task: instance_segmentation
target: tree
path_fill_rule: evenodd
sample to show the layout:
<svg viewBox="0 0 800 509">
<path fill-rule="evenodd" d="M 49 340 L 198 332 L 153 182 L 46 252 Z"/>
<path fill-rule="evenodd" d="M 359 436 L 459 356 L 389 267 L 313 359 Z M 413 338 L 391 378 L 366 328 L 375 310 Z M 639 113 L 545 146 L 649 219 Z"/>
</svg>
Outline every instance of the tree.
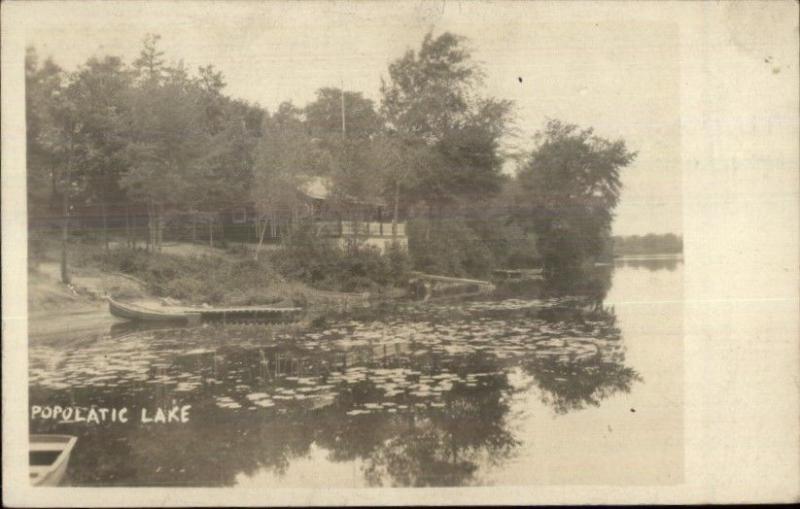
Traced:
<svg viewBox="0 0 800 509">
<path fill-rule="evenodd" d="M 28 169 L 27 174 L 30 203 L 29 207 L 42 211 L 45 200 L 42 190 L 51 187 L 49 210 L 54 210 L 57 202 L 61 202 L 61 280 L 65 285 L 71 281 L 68 263 L 68 245 L 70 233 L 70 212 L 78 202 L 88 199 L 88 177 L 84 163 L 94 155 L 90 134 L 82 108 L 86 91 L 81 85 L 79 73 L 66 74 L 48 59 L 40 68 L 34 48 L 29 48 L 26 54 L 26 100 Z M 49 176 L 50 186 L 44 185 Z"/>
<path fill-rule="evenodd" d="M 155 47 L 158 36 L 150 36 L 146 39 L 140 58 L 133 64 L 139 79 L 131 91 L 129 144 L 126 151 L 130 168 L 121 181 L 129 196 L 146 204 L 148 217 L 148 246 L 160 250 L 163 233 L 165 206 L 184 204 L 187 195 L 194 191 L 195 171 L 198 163 L 207 147 L 207 138 L 204 132 L 204 113 L 200 107 L 201 101 L 200 91 L 181 64 L 174 67 L 164 67 L 159 58 L 161 54 Z"/>
<path fill-rule="evenodd" d="M 609 242 L 614 210 L 618 203 L 621 189 L 620 170 L 634 161 L 637 153 L 628 151 L 624 140 L 610 141 L 595 135 L 593 129 L 581 129 L 575 125 L 549 120 L 543 132 L 537 134 L 538 143 L 518 176 L 521 204 L 518 219 L 531 222 L 538 239 L 537 244 L 546 268 L 553 273 L 577 268 L 584 262 L 601 255 Z"/>
<path fill-rule="evenodd" d="M 146 205 L 148 218 L 148 247 L 160 249 L 166 214 L 190 211 L 215 219 L 223 208 L 241 201 L 252 184 L 253 151 L 261 133 L 263 109 L 244 102 L 230 99 L 222 93 L 225 83 L 222 74 L 210 66 L 200 67 L 196 76 L 191 76 L 182 62 L 166 66 L 163 53 L 158 47 L 159 35 L 147 35 L 139 56 L 129 68 L 117 57 L 91 58 L 73 73 L 64 73 L 48 59 L 41 65 L 32 47 L 26 56 L 29 180 L 30 206 L 43 216 L 47 205 L 61 201 L 64 240 L 68 238 L 69 223 L 67 215 L 70 208 L 81 204 L 99 205 L 103 222 L 103 238 L 108 249 L 107 219 L 109 203 L 123 201 Z"/>
<path fill-rule="evenodd" d="M 86 146 L 85 155 L 80 164 L 81 172 L 87 183 L 88 200 L 101 204 L 102 236 L 104 245 L 108 250 L 108 205 L 111 200 L 119 201 L 122 197 L 122 191 L 119 186 L 119 178 L 127 169 L 127 162 L 125 158 L 127 120 L 129 116 L 127 98 L 129 94 L 131 74 L 118 57 L 106 57 L 102 60 L 92 58 L 80 69 L 76 72 L 70 85 L 70 92 L 75 108 L 75 114 L 82 127 L 82 141 Z"/>
<path fill-rule="evenodd" d="M 163 78 L 164 68 L 163 52 L 157 48 L 158 42 L 162 37 L 157 34 L 147 34 L 143 41 L 143 46 L 138 58 L 134 61 L 133 66 L 140 82 L 148 82 L 153 85 L 159 84 Z"/>
<path fill-rule="evenodd" d="M 316 100 L 308 104 L 304 109 L 306 125 L 310 136 L 321 140 L 324 144 L 337 143 L 343 138 L 362 141 L 371 139 L 382 128 L 382 121 L 375 110 L 373 101 L 365 98 L 360 92 L 344 91 L 338 88 L 324 87 L 316 91 Z"/>
<path fill-rule="evenodd" d="M 25 65 L 26 99 L 26 142 L 28 210 L 45 216 L 58 194 L 56 183 L 57 177 L 58 158 L 48 140 L 53 128 L 53 109 L 56 97 L 63 86 L 64 73 L 50 58 L 41 63 L 34 48 L 29 46 L 26 50 Z"/>
<path fill-rule="evenodd" d="M 365 202 L 374 201 L 383 191 L 381 175 L 376 169 L 372 155 L 373 143 L 382 126 L 382 120 L 376 112 L 372 101 L 363 97 L 361 93 L 326 87 L 317 91 L 317 99 L 304 108 L 306 130 L 314 145 L 313 150 L 320 154 L 315 172 L 328 177 L 332 184 L 330 201 L 332 206 L 345 210 L 354 200 Z"/>
<path fill-rule="evenodd" d="M 418 167 L 408 201 L 426 203 L 430 213 L 434 207 L 440 210 L 447 204 L 470 201 L 499 192 L 502 181 L 501 171 L 502 159 L 498 151 L 500 139 L 506 132 L 512 106 L 511 102 L 481 97 L 479 93 L 482 71 L 472 60 L 464 38 L 447 32 L 435 38 L 428 32 L 418 52 L 408 50 L 403 57 L 389 64 L 389 79 L 381 82 L 382 111 L 390 130 L 412 145 L 428 147 L 424 165 Z"/>
<path fill-rule="evenodd" d="M 408 50 L 403 56 L 389 65 L 389 82 L 382 80 L 381 88 L 382 98 L 382 112 L 393 129 L 421 138 L 431 145 L 442 139 L 444 133 L 466 120 L 470 107 L 470 96 L 480 82 L 481 72 L 471 59 L 471 54 L 465 46 L 465 38 L 446 32 L 435 39 L 430 31 L 424 38 L 419 52 Z"/>
<path fill-rule="evenodd" d="M 68 250 L 70 219 L 70 212 L 73 206 L 74 199 L 83 194 L 85 182 L 75 170 L 76 163 L 86 154 L 86 147 L 83 136 L 83 126 L 78 116 L 75 101 L 75 91 L 74 87 L 67 86 L 56 92 L 51 106 L 52 122 L 49 128 L 42 133 L 43 142 L 49 152 L 53 154 L 60 170 L 58 179 L 62 205 L 61 266 L 61 282 L 68 285 L 71 281 L 68 265 Z"/>
<path fill-rule="evenodd" d="M 263 110 L 242 101 L 232 100 L 222 94 L 225 83 L 222 75 L 211 66 L 198 68 L 198 77 L 193 83 L 199 94 L 198 106 L 202 120 L 202 136 L 205 141 L 201 156 L 194 164 L 193 175 L 184 205 L 190 209 L 193 222 L 197 216 L 204 217 L 209 221 L 209 232 L 213 232 L 213 221 L 223 209 L 232 207 L 247 197 L 254 180 L 253 175 L 254 151 L 261 133 Z M 211 233 L 208 241 L 213 244 Z"/>
<path fill-rule="evenodd" d="M 289 103 L 283 103 L 272 117 L 265 118 L 262 136 L 255 149 L 254 162 L 254 182 L 249 193 L 258 214 L 258 246 L 255 255 L 257 259 L 267 228 L 272 228 L 273 236 L 277 235 L 281 216 L 297 217 L 299 205 L 298 189 L 309 176 L 308 169 L 314 165 L 314 154 L 308 149 L 313 146 L 300 117 L 301 111 Z"/>
<path fill-rule="evenodd" d="M 374 139 L 371 145 L 371 158 L 373 167 L 382 179 L 383 193 L 392 205 L 392 221 L 391 234 L 394 239 L 398 234 L 397 228 L 401 207 L 401 195 L 406 196 L 414 186 L 414 179 L 420 172 L 424 164 L 427 153 L 425 145 L 404 138 L 397 134 L 381 134 Z"/>
</svg>

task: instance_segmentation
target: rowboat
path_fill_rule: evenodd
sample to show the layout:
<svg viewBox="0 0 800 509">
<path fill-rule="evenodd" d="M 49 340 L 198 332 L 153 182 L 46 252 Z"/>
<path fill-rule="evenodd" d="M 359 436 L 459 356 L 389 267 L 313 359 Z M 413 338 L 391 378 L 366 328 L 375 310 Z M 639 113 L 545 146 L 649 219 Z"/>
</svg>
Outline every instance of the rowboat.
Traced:
<svg viewBox="0 0 800 509">
<path fill-rule="evenodd" d="M 30 446 L 29 463 L 30 481 L 33 486 L 58 486 L 62 480 L 66 472 L 71 453 L 77 441 L 77 437 L 68 435 L 35 434 L 30 436 Z"/>
<path fill-rule="evenodd" d="M 179 322 L 184 323 L 189 322 L 192 317 L 190 312 L 180 309 L 174 309 L 170 311 L 161 311 L 130 303 L 121 303 L 109 297 L 108 300 L 110 313 L 117 317 L 135 321 L 156 322 Z"/>
<path fill-rule="evenodd" d="M 164 322 L 188 324 L 196 324 L 202 321 L 237 322 L 283 322 L 297 320 L 302 315 L 303 309 L 298 307 L 251 306 L 237 307 L 200 308 L 175 306 L 168 306 L 163 309 L 156 309 L 132 303 L 122 303 L 108 297 L 109 310 L 112 315 L 129 320 L 141 322 Z"/>
</svg>

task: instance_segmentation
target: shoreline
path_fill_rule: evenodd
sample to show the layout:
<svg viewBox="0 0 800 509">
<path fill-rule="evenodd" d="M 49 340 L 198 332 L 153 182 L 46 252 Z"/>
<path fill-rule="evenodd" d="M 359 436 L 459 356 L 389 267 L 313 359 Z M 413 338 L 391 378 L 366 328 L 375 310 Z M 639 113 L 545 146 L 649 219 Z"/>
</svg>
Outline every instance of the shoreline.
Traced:
<svg viewBox="0 0 800 509">
<path fill-rule="evenodd" d="M 104 302 L 99 302 L 92 306 L 87 305 L 71 306 L 56 310 L 41 310 L 28 313 L 28 338 L 29 344 L 45 344 L 54 341 L 67 341 L 83 337 L 87 334 L 107 332 L 113 325 L 125 322 L 113 316 L 109 313 L 107 306 Z"/>
<path fill-rule="evenodd" d="M 644 261 L 651 260 L 683 260 L 683 253 L 665 253 L 661 254 L 652 254 L 630 255 L 624 255 L 616 256 L 612 259 L 615 261 L 638 260 Z"/>
</svg>

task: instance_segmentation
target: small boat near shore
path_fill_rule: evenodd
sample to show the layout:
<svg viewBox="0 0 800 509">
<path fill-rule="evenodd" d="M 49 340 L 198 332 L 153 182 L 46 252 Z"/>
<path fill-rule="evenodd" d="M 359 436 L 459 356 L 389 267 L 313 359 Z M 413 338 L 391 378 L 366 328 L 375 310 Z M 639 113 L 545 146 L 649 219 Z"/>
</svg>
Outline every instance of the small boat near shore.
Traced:
<svg viewBox="0 0 800 509">
<path fill-rule="evenodd" d="M 258 306 L 203 308 L 196 307 L 166 306 L 160 309 L 139 304 L 119 302 L 108 296 L 109 310 L 113 316 L 132 321 L 192 324 L 196 324 L 202 321 L 212 321 L 237 323 L 242 322 L 266 322 L 270 323 L 296 321 L 302 314 L 304 308 L 294 307 Z"/>
<path fill-rule="evenodd" d="M 109 297 L 108 300 L 110 313 L 114 316 L 133 321 L 158 322 L 186 322 L 190 320 L 190 313 L 184 310 L 176 309 L 169 311 L 164 311 L 158 310 L 132 303 L 121 303 Z"/>
<path fill-rule="evenodd" d="M 30 436 L 29 471 L 30 482 L 34 486 L 58 486 L 62 481 L 67 469 L 71 453 L 77 441 L 77 437 L 68 435 L 34 434 Z"/>
</svg>

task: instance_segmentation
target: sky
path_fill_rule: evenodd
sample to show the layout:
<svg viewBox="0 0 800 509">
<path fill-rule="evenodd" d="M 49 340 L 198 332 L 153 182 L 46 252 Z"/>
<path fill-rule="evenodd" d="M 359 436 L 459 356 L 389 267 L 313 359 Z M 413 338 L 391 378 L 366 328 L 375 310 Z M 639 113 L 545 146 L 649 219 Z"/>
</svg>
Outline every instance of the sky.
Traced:
<svg viewBox="0 0 800 509">
<path fill-rule="evenodd" d="M 613 229 L 615 234 L 682 233 L 680 47 L 678 26 L 663 18 L 622 20 L 609 9 L 593 12 L 582 4 L 510 2 L 380 2 L 128 2 L 36 3 L 25 35 L 28 43 L 69 71 L 93 56 L 116 55 L 132 63 L 147 33 L 161 34 L 160 45 L 170 63 L 182 60 L 190 68 L 211 64 L 224 73 L 228 95 L 257 103 L 272 111 L 284 100 L 302 106 L 313 100 L 317 88 L 332 86 L 358 91 L 379 104 L 381 79 L 386 77 L 389 62 L 418 47 L 428 30 L 437 35 L 447 31 L 466 37 L 474 58 L 485 72 L 483 94 L 514 101 L 516 136 L 505 143 L 525 149 L 533 146 L 533 136 L 550 117 L 594 129 L 600 137 L 624 139 L 629 149 L 639 153 L 634 163 L 622 171 L 623 191 Z"/>
</svg>

